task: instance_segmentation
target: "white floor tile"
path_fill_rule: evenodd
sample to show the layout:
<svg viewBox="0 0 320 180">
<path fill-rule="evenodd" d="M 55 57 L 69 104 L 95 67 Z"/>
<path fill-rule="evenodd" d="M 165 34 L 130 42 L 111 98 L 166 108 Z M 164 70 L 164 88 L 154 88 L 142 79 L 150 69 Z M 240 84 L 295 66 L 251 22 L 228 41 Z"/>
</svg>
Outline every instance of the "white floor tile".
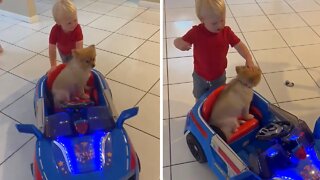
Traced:
<svg viewBox="0 0 320 180">
<path fill-rule="evenodd" d="M 118 7 L 118 5 L 105 3 L 101 2 L 95 2 L 91 4 L 90 5 L 85 7 L 84 9 L 83 7 L 83 10 L 95 13 L 101 14 L 105 14 L 109 12 L 117 7 Z"/>
<path fill-rule="evenodd" d="M 93 2 L 93 0 L 76 0 L 78 1 L 74 1 L 74 3 L 78 9 L 81 9 L 87 6 Z"/>
<path fill-rule="evenodd" d="M 25 49 L 27 49 L 34 52 L 39 53 L 48 48 L 48 45 L 49 39 L 48 35 L 40 32 L 36 32 L 17 42 L 16 45 Z M 47 43 L 44 43 L 45 42 Z"/>
<path fill-rule="evenodd" d="M 297 1 L 287 1 L 289 4 L 295 11 L 300 12 L 307 11 L 311 11 L 320 10 L 320 5 L 315 2 L 311 0 L 307 0 L 303 1 L 299 0 Z"/>
<path fill-rule="evenodd" d="M 168 87 L 169 86 L 165 85 L 161 88 L 163 88 L 163 95 L 162 99 L 163 103 L 163 119 L 168 119 L 169 117 L 169 105 L 168 107 L 169 101 L 168 91 Z"/>
<path fill-rule="evenodd" d="M 166 25 L 166 34 L 167 38 L 174 38 L 181 37 L 187 33 L 192 27 L 193 26 L 197 24 L 197 21 L 176 21 L 172 22 L 167 22 Z"/>
<path fill-rule="evenodd" d="M 160 177 L 160 144 L 159 139 L 157 139 L 139 131 L 127 126 L 125 126 L 125 128 L 140 159 L 141 167 L 141 171 L 139 177 L 139 179 L 159 179 Z"/>
<path fill-rule="evenodd" d="M 320 26 L 313 26 L 312 28 L 320 37 Z"/>
<path fill-rule="evenodd" d="M 0 89 L 0 110 L 9 105 L 18 98 L 25 94 L 26 93 L 34 87 L 35 85 L 20 78 L 11 74 L 7 73 L 0 76 L 0 84 L 5 84 L 5 86 L 2 86 Z"/>
<path fill-rule="evenodd" d="M 186 142 L 186 137 L 184 134 L 184 129 L 185 125 L 186 117 L 181 117 L 183 118 L 170 119 L 170 123 L 171 151 L 171 164 L 178 164 L 191 161 L 195 161 L 195 160 L 190 151 Z"/>
<path fill-rule="evenodd" d="M 163 59 L 163 67 L 162 65 L 163 69 L 163 82 L 164 86 L 166 84 L 168 84 L 168 75 L 167 71 L 168 73 L 167 63 L 167 59 Z"/>
<path fill-rule="evenodd" d="M 255 3 L 255 0 L 226 0 L 226 3 L 229 4 L 250 4 Z"/>
<path fill-rule="evenodd" d="M 86 26 L 82 28 L 83 35 L 84 39 L 84 44 L 89 45 L 93 44 L 95 45 L 99 43 L 109 36 L 110 34 L 111 36 L 111 32 L 106 31 L 93 28 Z M 92 36 L 93 35 L 95 36 Z"/>
<path fill-rule="evenodd" d="M 175 166 L 174 165 L 171 169 L 172 176 L 172 180 L 181 180 L 179 179 L 188 180 L 193 180 L 197 179 L 206 180 L 210 180 L 217 179 L 217 178 L 212 172 L 207 164 L 208 163 L 201 164 L 197 162 L 191 162 L 193 163 L 188 163 Z"/>
<path fill-rule="evenodd" d="M 3 179 L 19 180 L 20 179 L 33 179 L 32 172 L 31 174 L 30 164 L 33 163 L 34 154 L 35 150 L 35 144 L 36 142 L 34 137 L 33 140 L 30 141 L 17 152 L 3 164 L 0 167 L 0 177 Z M 29 136 L 25 134 L 22 134 L 18 136 L 20 136 L 24 138 L 24 136 Z M 17 140 L 19 140 L 18 137 Z"/>
<path fill-rule="evenodd" d="M 192 82 L 192 75 L 194 67 L 193 66 L 193 57 L 184 57 L 186 58 L 181 58 L 169 59 L 168 62 L 168 68 L 169 84 L 181 83 L 186 82 Z"/>
<path fill-rule="evenodd" d="M 155 25 L 160 26 L 160 21 L 159 16 L 160 18 L 160 14 L 161 13 L 150 10 L 148 10 L 144 12 L 134 19 L 134 21 L 135 21 L 151 24 Z"/>
<path fill-rule="evenodd" d="M 163 166 L 169 166 L 170 164 L 170 141 L 169 137 L 170 139 L 169 130 L 170 126 L 169 125 L 169 120 L 163 120 L 163 139 L 162 137 L 163 145 Z"/>
<path fill-rule="evenodd" d="M 102 16 L 99 14 L 83 11 L 80 10 L 77 12 L 78 16 L 78 20 L 79 24 L 83 25 L 87 25 L 100 17 Z"/>
<path fill-rule="evenodd" d="M 138 22 L 132 21 L 122 27 L 117 31 L 117 33 L 126 35 L 131 36 L 138 38 L 145 39 L 149 39 L 152 35 L 158 31 L 160 27 L 155 25 Z"/>
<path fill-rule="evenodd" d="M 12 104 L 6 108 L 2 110 L 2 112 L 16 120 L 24 124 L 36 124 L 35 114 L 34 105 L 33 106 L 34 100 L 34 90 L 33 90 L 29 92 Z"/>
<path fill-rule="evenodd" d="M 102 2 L 107 3 L 119 5 L 123 4 L 126 0 L 98 0 L 98 2 Z"/>
<path fill-rule="evenodd" d="M 144 40 L 139 39 L 131 37 L 118 34 L 113 34 L 97 45 L 97 47 L 108 51 L 116 53 L 122 55 L 127 56 L 129 55 L 137 49 L 144 41 Z"/>
<path fill-rule="evenodd" d="M 96 62 L 96 67 L 94 67 L 104 75 L 108 74 L 108 73 L 125 59 L 125 58 L 126 57 L 122 56 L 112 53 L 108 52 L 97 49 L 96 48 L 97 53 Z"/>
<path fill-rule="evenodd" d="M 138 59 L 149 63 L 154 64 L 158 66 L 160 66 L 159 58 L 160 56 L 160 45 L 159 43 L 155 43 L 150 41 L 147 41 L 141 46 L 133 53 L 129 56 L 132 58 Z"/>
<path fill-rule="evenodd" d="M 110 80 L 107 79 L 108 85 L 109 85 L 112 92 L 113 101 L 118 112 L 119 113 L 120 113 L 124 110 L 134 107 L 143 96 L 144 96 L 145 92 L 143 92 L 134 88 L 124 85 L 114 81 Z"/>
<path fill-rule="evenodd" d="M 34 57 L 20 65 L 10 71 L 10 72 L 26 79 L 35 83 L 37 82 L 39 78 L 46 74 L 47 72 L 50 68 L 50 63 L 48 58 L 44 56 L 40 55 L 38 55 Z"/>
<path fill-rule="evenodd" d="M 320 11 L 315 11 L 313 12 L 303 12 L 299 13 L 302 18 L 308 23 L 308 25 L 312 26 L 316 25 L 320 25 L 319 19 L 318 21 L 320 15 Z"/>
<path fill-rule="evenodd" d="M 36 55 L 34 54 L 36 53 L 31 52 L 13 45 L 5 44 L 7 43 L 3 43 L 1 44 L 4 49 L 4 52 L 0 54 L 0 68 L 5 70 L 9 70 L 27 60 Z"/>
<path fill-rule="evenodd" d="M 267 14 L 281 14 L 294 12 L 292 8 L 284 1 L 274 1 L 272 2 L 267 2 L 269 3 L 262 2 L 264 3 L 259 3 L 259 4 L 263 11 Z"/>
<path fill-rule="evenodd" d="M 114 32 L 120 28 L 128 22 L 129 21 L 121 18 L 108 16 L 102 16 L 93 22 L 88 25 L 88 26 L 100 29 Z"/>
<path fill-rule="evenodd" d="M 235 69 L 236 66 L 241 66 L 245 65 L 245 60 L 240 54 L 236 52 L 237 53 L 229 53 L 227 54 L 228 64 L 226 71 L 226 76 L 229 77 L 235 77 L 237 75 Z M 256 63 L 256 62 L 253 63 L 257 64 Z M 252 60 L 254 61 L 254 59 Z"/>
<path fill-rule="evenodd" d="M 167 9 L 166 12 L 166 22 L 177 21 L 187 21 L 198 20 L 198 18 L 195 13 L 195 10 L 192 6 L 192 8 L 183 8 Z"/>
<path fill-rule="evenodd" d="M 320 99 L 318 98 L 315 99 L 310 99 L 298 101 L 289 102 L 285 103 L 280 103 L 279 106 L 285 110 L 286 110 L 295 115 L 300 119 L 304 120 L 308 125 L 312 132 L 314 129 L 314 127 L 315 123 L 319 116 L 319 112 L 317 108 L 315 107 L 319 107 L 320 103 Z"/>
<path fill-rule="evenodd" d="M 188 51 L 180 51 L 179 49 L 175 48 L 173 42 L 175 38 L 170 38 L 166 40 L 167 46 L 167 57 L 170 58 L 179 57 L 192 56 L 193 54 L 193 48 L 192 48 Z"/>
<path fill-rule="evenodd" d="M 318 68 L 311 68 L 306 70 L 309 72 L 311 76 L 315 81 L 320 88 L 320 67 L 316 67 Z"/>
<path fill-rule="evenodd" d="M 181 8 L 190 7 L 194 7 L 195 3 L 193 0 L 185 0 L 184 3 L 182 3 L 179 1 L 166 1 L 165 6 L 165 8 L 169 9 L 174 8 Z"/>
<path fill-rule="evenodd" d="M 6 29 L 1 31 L 0 34 L 0 39 L 11 43 L 15 43 L 20 40 L 27 37 L 36 31 L 34 31 L 34 30 L 17 25 L 13 25 Z"/>
<path fill-rule="evenodd" d="M 269 17 L 274 26 L 278 29 L 286 28 L 290 28 L 299 27 L 307 26 L 305 22 L 296 14 L 278 14 L 276 15 L 269 15 Z"/>
<path fill-rule="evenodd" d="M 243 4 L 239 5 L 229 5 L 229 7 L 231 11 L 232 12 L 234 17 L 251 16 L 256 16 L 263 15 L 263 13 L 260 8 L 257 4 Z"/>
<path fill-rule="evenodd" d="M 167 167 L 163 169 L 163 180 L 171 180 L 171 176 L 170 167 Z"/>
<path fill-rule="evenodd" d="M 157 31 L 149 40 L 151 41 L 160 43 L 160 31 Z"/>
<path fill-rule="evenodd" d="M 169 85 L 169 94 L 170 114 L 170 118 L 178 117 L 182 116 L 186 116 L 187 114 L 191 109 L 195 103 L 195 99 L 192 93 L 193 88 L 193 84 L 192 82 L 190 83 L 185 83 L 181 84 Z"/>
<path fill-rule="evenodd" d="M 152 88 L 149 92 L 150 93 L 160 97 L 160 79 Z"/>
<path fill-rule="evenodd" d="M 273 72 L 290 70 L 299 69 L 303 68 L 303 67 L 293 52 L 288 48 L 281 48 L 277 49 L 271 49 L 265 50 L 253 51 L 254 56 L 256 59 L 262 71 L 262 72 L 266 73 Z"/>
<path fill-rule="evenodd" d="M 319 51 L 320 45 L 318 44 L 314 45 L 312 45 L 302 46 L 292 47 L 293 52 L 294 52 L 299 59 L 302 64 L 306 67 L 311 67 L 320 66 L 320 61 L 319 63 L 318 58 L 320 58 L 320 53 Z"/>
<path fill-rule="evenodd" d="M 125 61 L 121 63 L 118 67 L 109 74 L 106 77 L 126 84 L 137 88 L 142 90 L 147 91 L 158 81 L 159 77 L 159 67 L 152 65 L 139 61 L 131 59 L 126 59 Z"/>
<path fill-rule="evenodd" d="M 276 103 L 276 101 L 266 81 L 264 77 L 261 77 L 261 80 L 259 84 L 257 85 L 259 86 L 254 87 L 254 90 L 264 97 L 266 99 L 271 103 Z"/>
<path fill-rule="evenodd" d="M 148 94 L 136 105 L 139 107 L 139 111 L 137 116 L 133 118 L 126 122 L 126 124 L 128 124 L 134 127 L 150 134 L 158 138 L 160 138 L 160 98 L 156 96 L 149 94 Z"/>
<path fill-rule="evenodd" d="M 39 15 L 38 18 L 39 16 L 39 21 L 37 22 L 32 23 L 26 22 L 21 22 L 17 24 L 21 26 L 22 26 L 35 30 L 39 30 L 50 26 L 51 28 L 55 23 L 55 21 L 51 18 L 44 16 Z"/>
<path fill-rule="evenodd" d="M 120 6 L 115 9 L 107 13 L 107 15 L 118 17 L 120 17 L 126 19 L 131 20 L 139 15 L 146 10 L 143 8 L 136 8 L 121 6 Z"/>
<path fill-rule="evenodd" d="M 238 24 L 234 18 L 226 18 L 226 26 L 229 26 L 232 30 L 233 32 L 237 32 L 236 33 L 241 31 L 238 25 Z"/>
<path fill-rule="evenodd" d="M 273 30 L 274 28 L 270 21 L 269 20 L 266 16 L 252 16 L 248 17 L 240 17 L 236 18 L 237 21 L 242 32 L 254 31 L 269 30 Z"/>
<path fill-rule="evenodd" d="M 303 99 L 310 98 L 319 97 L 320 93 L 318 86 L 316 84 L 305 70 L 295 70 L 293 71 L 280 72 L 278 73 L 265 74 L 265 76 L 275 97 L 278 102 L 284 102 Z M 294 87 L 289 87 L 285 86 L 285 81 L 288 80 L 294 83 Z"/>
<path fill-rule="evenodd" d="M 279 34 L 274 30 L 270 30 L 272 31 L 265 31 L 253 32 L 249 32 L 243 33 L 252 51 L 253 50 L 265 49 L 276 48 L 287 47 L 286 43 L 283 40 Z"/>
<path fill-rule="evenodd" d="M 16 128 L 15 126 L 16 122 L 1 113 L 0 114 L 0 126 L 1 124 L 0 138 L 2 145 L 1 147 L 0 145 L 0 161 L 1 163 L 7 158 L 20 148 L 25 142 L 32 137 L 31 135 L 23 134 L 19 133 Z"/>
<path fill-rule="evenodd" d="M 287 29 L 283 29 L 279 30 L 280 33 L 285 40 L 289 45 L 290 46 L 294 46 L 303 45 L 320 43 L 320 38 L 317 34 L 313 32 L 311 28 L 307 27 L 301 27 L 303 28 Z"/>
</svg>

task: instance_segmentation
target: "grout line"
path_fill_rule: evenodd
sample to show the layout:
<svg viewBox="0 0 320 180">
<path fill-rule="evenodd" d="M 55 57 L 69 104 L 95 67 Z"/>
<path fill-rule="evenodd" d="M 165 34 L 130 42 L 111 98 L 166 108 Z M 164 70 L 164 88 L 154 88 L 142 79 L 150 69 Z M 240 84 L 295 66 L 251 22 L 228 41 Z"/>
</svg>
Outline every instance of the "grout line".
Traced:
<svg viewBox="0 0 320 180">
<path fill-rule="evenodd" d="M 15 151 L 10 155 L 2 162 L 1 161 L 0 166 L 4 164 L 7 160 L 13 156 L 14 156 L 15 152 L 16 153 L 21 149 L 34 138 L 34 136 L 32 137 L 28 140 L 21 146 Z"/>
</svg>

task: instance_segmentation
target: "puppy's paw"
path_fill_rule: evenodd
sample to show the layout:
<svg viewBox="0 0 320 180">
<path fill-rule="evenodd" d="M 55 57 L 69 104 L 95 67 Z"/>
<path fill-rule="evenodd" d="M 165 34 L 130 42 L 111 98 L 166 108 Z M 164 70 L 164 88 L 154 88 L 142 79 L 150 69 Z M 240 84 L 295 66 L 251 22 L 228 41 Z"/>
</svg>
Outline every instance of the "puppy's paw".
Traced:
<svg viewBox="0 0 320 180">
<path fill-rule="evenodd" d="M 88 95 L 84 93 L 85 94 L 80 95 L 80 98 L 83 99 L 89 99 L 90 98 L 89 95 Z"/>
<path fill-rule="evenodd" d="M 248 114 L 243 116 L 244 120 L 249 120 L 255 117 L 251 114 Z"/>
</svg>

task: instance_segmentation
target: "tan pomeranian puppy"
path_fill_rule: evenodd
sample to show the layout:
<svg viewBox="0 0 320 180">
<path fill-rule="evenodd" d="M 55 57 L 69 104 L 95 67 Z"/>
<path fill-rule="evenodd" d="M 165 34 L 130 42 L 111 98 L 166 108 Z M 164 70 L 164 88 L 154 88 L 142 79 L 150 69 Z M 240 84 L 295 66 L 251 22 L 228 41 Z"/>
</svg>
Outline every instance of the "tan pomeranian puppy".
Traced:
<svg viewBox="0 0 320 180">
<path fill-rule="evenodd" d="M 225 87 L 217 98 L 212 110 L 209 122 L 210 125 L 220 128 L 228 140 L 230 137 L 236 130 L 239 126 L 238 117 L 241 116 L 246 120 L 253 118 L 253 115 L 249 114 L 249 109 L 253 96 L 253 87 L 257 86 L 260 81 L 261 77 L 261 70 L 256 66 L 250 69 L 245 66 L 236 66 L 237 77 L 230 81 Z"/>
<path fill-rule="evenodd" d="M 84 91 L 92 69 L 95 65 L 96 50 L 94 45 L 90 45 L 89 47 L 81 49 L 73 49 L 72 52 L 73 58 L 60 73 L 54 81 L 52 87 L 52 91 L 55 108 L 60 108 L 62 104 L 71 100 L 79 98 L 84 99 L 88 99 L 89 97 Z"/>
</svg>

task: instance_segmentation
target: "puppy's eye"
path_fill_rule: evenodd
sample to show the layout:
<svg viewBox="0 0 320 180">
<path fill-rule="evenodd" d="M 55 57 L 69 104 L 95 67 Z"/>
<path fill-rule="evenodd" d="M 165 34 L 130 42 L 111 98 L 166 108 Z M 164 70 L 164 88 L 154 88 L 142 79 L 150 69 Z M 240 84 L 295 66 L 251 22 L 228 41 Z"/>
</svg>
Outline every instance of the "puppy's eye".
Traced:
<svg viewBox="0 0 320 180">
<path fill-rule="evenodd" d="M 91 61 L 87 60 L 86 59 L 86 63 L 89 63 Z"/>
</svg>

